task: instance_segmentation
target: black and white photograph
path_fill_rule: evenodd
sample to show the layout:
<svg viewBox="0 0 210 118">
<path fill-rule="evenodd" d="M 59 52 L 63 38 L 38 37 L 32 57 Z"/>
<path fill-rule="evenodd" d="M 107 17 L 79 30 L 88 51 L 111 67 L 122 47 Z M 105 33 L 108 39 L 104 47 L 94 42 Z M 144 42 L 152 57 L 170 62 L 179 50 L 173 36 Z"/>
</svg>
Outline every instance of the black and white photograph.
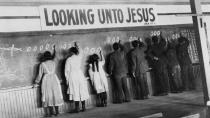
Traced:
<svg viewBox="0 0 210 118">
<path fill-rule="evenodd" d="M 0 118 L 210 118 L 210 0 L 0 0 Z"/>
</svg>

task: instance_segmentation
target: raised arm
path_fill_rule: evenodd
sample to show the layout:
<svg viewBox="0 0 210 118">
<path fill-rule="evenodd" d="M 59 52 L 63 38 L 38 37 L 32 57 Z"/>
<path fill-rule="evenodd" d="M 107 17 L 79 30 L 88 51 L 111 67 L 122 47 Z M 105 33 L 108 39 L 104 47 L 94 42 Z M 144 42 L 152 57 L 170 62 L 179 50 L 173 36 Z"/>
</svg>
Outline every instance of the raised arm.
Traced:
<svg viewBox="0 0 210 118">
<path fill-rule="evenodd" d="M 54 46 L 53 44 L 53 51 L 52 55 L 53 59 L 55 58 L 56 54 L 55 44 Z"/>
<path fill-rule="evenodd" d="M 82 57 L 83 52 L 78 42 L 74 42 L 74 46 L 78 49 L 79 53 L 78 55 L 80 55 Z"/>
<path fill-rule="evenodd" d="M 124 51 L 124 47 L 121 43 L 121 40 L 119 40 L 119 43 L 118 41 L 120 48 L 121 49 L 119 50 Z"/>
<path fill-rule="evenodd" d="M 162 32 L 160 35 L 160 46 L 164 49 L 168 48 L 167 47 L 168 42 L 166 40 L 162 35 Z"/>
<path fill-rule="evenodd" d="M 99 53 L 100 57 L 100 61 L 104 63 L 102 64 L 105 64 L 105 60 L 103 54 L 103 53 L 100 49 Z"/>
<path fill-rule="evenodd" d="M 131 61 L 130 59 L 131 63 L 130 61 L 131 65 L 131 73 L 133 77 L 135 77 L 135 73 L 136 67 L 137 66 L 136 63 L 136 55 L 133 53 L 131 53 L 131 59 L 130 57 Z"/>
<path fill-rule="evenodd" d="M 184 44 L 187 48 L 189 46 L 190 42 L 187 38 L 183 37 L 185 38 L 183 38 L 185 42 Z"/>
<path fill-rule="evenodd" d="M 112 74 L 112 72 L 114 68 L 114 60 L 111 54 L 109 61 L 108 70 L 108 72 L 111 76 Z"/>
</svg>

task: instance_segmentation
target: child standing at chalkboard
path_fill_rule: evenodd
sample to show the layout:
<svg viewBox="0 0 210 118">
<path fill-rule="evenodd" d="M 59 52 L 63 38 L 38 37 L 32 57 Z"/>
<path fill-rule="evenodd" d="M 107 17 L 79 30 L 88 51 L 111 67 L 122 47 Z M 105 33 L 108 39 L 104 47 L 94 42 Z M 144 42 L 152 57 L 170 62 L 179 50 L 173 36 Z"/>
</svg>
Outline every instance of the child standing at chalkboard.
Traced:
<svg viewBox="0 0 210 118">
<path fill-rule="evenodd" d="M 71 47 L 69 50 L 69 52 L 71 56 L 68 58 L 67 59 L 65 65 L 65 75 L 67 82 L 68 87 L 67 92 L 67 93 L 69 96 L 69 100 L 74 101 L 75 103 L 75 111 L 76 113 L 80 112 L 79 102 L 81 101 L 82 105 L 82 111 L 84 111 L 86 110 L 85 103 L 85 99 L 86 101 L 89 97 L 89 93 L 87 85 L 87 81 L 85 77 L 81 68 L 83 54 L 80 49 L 78 44 L 75 41 L 75 47 Z"/>
<path fill-rule="evenodd" d="M 101 51 L 100 52 L 100 58 L 102 59 L 99 59 L 99 56 L 96 54 L 91 55 L 89 61 L 89 75 L 92 83 L 97 94 L 97 106 L 99 106 L 103 107 L 107 106 L 107 100 L 108 84 L 107 80 L 103 67 L 105 63 L 103 55 Z"/>
<path fill-rule="evenodd" d="M 42 79 L 41 86 L 42 99 L 43 107 L 47 108 L 46 109 L 46 116 L 49 117 L 52 115 L 52 114 L 57 115 L 59 114 L 58 106 L 62 105 L 63 103 L 63 99 L 60 82 L 56 74 L 55 73 L 55 63 L 53 60 L 55 56 L 55 45 L 54 47 L 54 51 L 52 55 L 49 51 L 44 52 L 44 54 L 40 61 L 41 61 L 41 63 L 39 69 L 38 77 L 36 78 L 34 88 L 35 86 L 36 88 Z M 55 109 L 56 113 L 54 114 L 53 111 L 53 106 Z"/>
</svg>

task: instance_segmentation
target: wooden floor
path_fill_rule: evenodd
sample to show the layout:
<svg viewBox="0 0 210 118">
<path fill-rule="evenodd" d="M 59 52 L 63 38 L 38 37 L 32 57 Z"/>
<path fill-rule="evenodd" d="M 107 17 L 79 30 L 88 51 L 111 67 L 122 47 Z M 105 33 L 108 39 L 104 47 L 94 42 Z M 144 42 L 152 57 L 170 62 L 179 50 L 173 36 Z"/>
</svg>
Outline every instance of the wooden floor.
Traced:
<svg viewBox="0 0 210 118">
<path fill-rule="evenodd" d="M 110 104 L 105 108 L 101 108 L 97 107 L 89 108 L 86 112 L 76 113 L 67 113 L 57 116 L 57 118 L 138 118 L 149 115 L 158 113 L 162 113 L 164 118 L 177 118 L 194 114 L 199 113 L 200 117 L 201 118 L 205 118 L 203 113 L 206 108 L 207 107 L 204 107 L 203 97 L 203 93 L 199 91 L 193 91 L 189 92 L 185 92 L 177 94 L 170 94 L 167 96 L 157 96 L 159 97 L 153 96 L 149 98 L 151 99 L 143 100 L 133 100 L 129 103 L 117 104 Z M 154 117 L 152 118 L 156 118 L 158 117 Z"/>
</svg>

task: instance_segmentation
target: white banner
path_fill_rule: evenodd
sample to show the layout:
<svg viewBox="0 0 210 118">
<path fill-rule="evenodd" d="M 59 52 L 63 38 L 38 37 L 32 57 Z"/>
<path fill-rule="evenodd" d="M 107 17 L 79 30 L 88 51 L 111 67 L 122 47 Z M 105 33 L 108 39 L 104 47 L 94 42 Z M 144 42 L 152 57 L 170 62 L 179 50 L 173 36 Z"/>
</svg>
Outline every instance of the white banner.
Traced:
<svg viewBox="0 0 210 118">
<path fill-rule="evenodd" d="M 41 24 L 42 30 L 58 30 L 89 29 L 104 28 L 125 27 L 146 26 L 157 25 L 157 10 L 155 5 L 110 5 L 106 4 L 108 5 L 56 5 L 40 6 L 39 9 L 41 20 Z"/>
</svg>

